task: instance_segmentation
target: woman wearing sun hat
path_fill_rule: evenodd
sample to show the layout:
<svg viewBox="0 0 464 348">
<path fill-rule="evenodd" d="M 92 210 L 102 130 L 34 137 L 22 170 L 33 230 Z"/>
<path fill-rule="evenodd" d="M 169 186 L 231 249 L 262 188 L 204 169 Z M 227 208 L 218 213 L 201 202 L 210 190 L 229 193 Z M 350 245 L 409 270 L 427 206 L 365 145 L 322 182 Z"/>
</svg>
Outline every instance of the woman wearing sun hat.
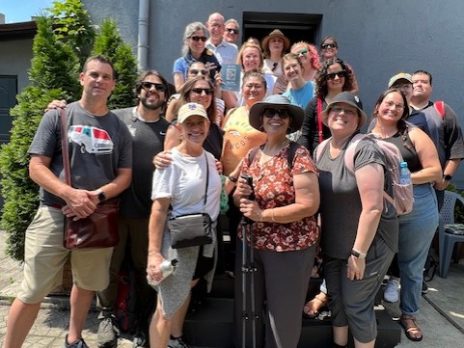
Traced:
<svg viewBox="0 0 464 348">
<path fill-rule="evenodd" d="M 253 180 L 253 187 L 248 186 L 247 181 L 240 177 L 234 196 L 234 200 L 246 218 L 251 220 L 252 239 L 247 238 L 247 244 L 254 250 L 254 263 L 257 268 L 255 275 L 256 313 L 263 313 L 265 300 L 267 319 L 257 318 L 258 346 L 290 348 L 297 346 L 301 330 L 301 309 L 304 303 L 309 278 L 313 264 L 319 233 L 314 215 L 319 208 L 319 194 L 316 169 L 306 149 L 296 144 L 291 145 L 286 136 L 289 132 L 293 132 L 301 127 L 304 113 L 300 107 L 291 104 L 288 98 L 278 95 L 268 96 L 263 102 L 257 102 L 251 107 L 249 121 L 251 126 L 267 134 L 267 140 L 262 146 L 252 149 L 243 160 L 241 167 L 241 174 L 251 176 Z M 236 258 L 236 318 L 239 324 L 241 313 L 241 279 L 238 275 L 241 268 L 242 242 L 238 242 Z M 260 344 L 263 340 L 263 322 L 271 322 L 265 328 L 265 345 Z M 256 196 L 255 200 L 248 200 L 252 190 Z M 237 337 L 241 337 L 241 325 L 237 325 L 238 333 Z M 289 165 L 287 156 L 294 156 Z M 245 221 L 241 220 L 242 228 Z"/>
<path fill-rule="evenodd" d="M 282 59 L 283 55 L 287 52 L 290 46 L 290 42 L 288 38 L 278 29 L 274 29 L 271 33 L 264 38 L 262 42 L 262 48 L 265 56 L 264 63 L 263 71 L 275 75 L 277 78 L 283 74 Z"/>
<path fill-rule="evenodd" d="M 323 122 L 330 129 L 332 136 L 329 140 L 320 144 L 315 150 L 315 159 L 319 173 L 319 183 L 321 195 L 321 247 L 324 257 L 324 272 L 329 298 L 329 307 L 332 313 L 334 347 L 346 347 L 348 343 L 348 329 L 354 338 L 355 347 L 374 347 L 377 332 L 374 308 L 374 299 L 396 250 L 398 241 L 398 221 L 395 210 L 390 203 L 384 208 L 383 193 L 384 189 L 391 195 L 391 179 L 384 169 L 385 163 L 383 153 L 374 141 L 369 139 L 361 139 L 354 150 L 354 173 L 345 167 L 345 152 L 351 140 L 367 122 L 367 116 L 363 110 L 360 99 L 349 92 L 343 92 L 334 97 L 323 112 Z"/>
</svg>

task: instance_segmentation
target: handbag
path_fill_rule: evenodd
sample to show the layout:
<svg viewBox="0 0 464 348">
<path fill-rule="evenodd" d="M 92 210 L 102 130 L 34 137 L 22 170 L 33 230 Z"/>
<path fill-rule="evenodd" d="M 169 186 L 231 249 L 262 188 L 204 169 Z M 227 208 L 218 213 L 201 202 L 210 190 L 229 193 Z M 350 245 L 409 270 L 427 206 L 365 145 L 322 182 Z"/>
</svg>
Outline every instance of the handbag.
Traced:
<svg viewBox="0 0 464 348">
<path fill-rule="evenodd" d="M 118 224 L 119 202 L 119 198 L 113 198 L 101 203 L 99 203 L 94 213 L 85 218 L 74 221 L 73 218 L 65 217 L 64 230 L 64 237 L 63 244 L 65 248 L 69 249 L 92 248 L 102 248 L 113 247 L 118 244 L 119 240 Z M 71 176 L 67 137 L 67 117 L 65 109 L 60 109 L 61 129 L 61 139 L 63 163 L 66 184 L 71 185 Z"/>
<path fill-rule="evenodd" d="M 177 249 L 211 244 L 213 240 L 212 235 L 212 220 L 208 213 L 202 212 L 204 213 L 197 213 L 181 215 L 170 218 L 167 222 L 171 237 L 171 246 L 173 249 Z M 207 197 L 207 191 L 209 179 L 209 166 L 206 154 L 205 152 L 206 168 L 206 178 L 205 193 L 203 203 L 203 207 L 206 207 Z"/>
</svg>

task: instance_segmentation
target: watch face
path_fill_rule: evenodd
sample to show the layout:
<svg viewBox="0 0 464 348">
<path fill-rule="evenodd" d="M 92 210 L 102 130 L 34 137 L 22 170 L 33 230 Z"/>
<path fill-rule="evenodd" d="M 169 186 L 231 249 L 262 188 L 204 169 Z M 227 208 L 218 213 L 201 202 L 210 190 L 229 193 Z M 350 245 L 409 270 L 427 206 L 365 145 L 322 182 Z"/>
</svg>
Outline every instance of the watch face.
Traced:
<svg viewBox="0 0 464 348">
<path fill-rule="evenodd" d="M 100 202 L 102 202 L 106 200 L 106 197 L 104 192 L 100 192 L 98 195 L 98 198 Z"/>
</svg>

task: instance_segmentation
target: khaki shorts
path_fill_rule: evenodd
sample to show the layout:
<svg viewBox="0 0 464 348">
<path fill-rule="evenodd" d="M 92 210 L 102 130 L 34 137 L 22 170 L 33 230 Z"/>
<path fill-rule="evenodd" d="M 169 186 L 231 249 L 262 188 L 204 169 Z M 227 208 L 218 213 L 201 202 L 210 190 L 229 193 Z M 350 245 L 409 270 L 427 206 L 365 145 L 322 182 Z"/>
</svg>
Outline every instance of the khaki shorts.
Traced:
<svg viewBox="0 0 464 348">
<path fill-rule="evenodd" d="M 113 248 L 89 249 L 76 249 L 71 251 L 63 247 L 63 241 L 64 217 L 60 210 L 49 206 L 40 206 L 32 222 L 26 232 L 25 246 L 24 277 L 18 297 L 22 302 L 31 304 L 41 302 L 49 292 L 61 284 L 62 280 L 63 266 L 70 255 L 73 283 L 80 288 L 87 290 L 100 291 L 106 288 L 109 282 L 109 267 Z"/>
</svg>

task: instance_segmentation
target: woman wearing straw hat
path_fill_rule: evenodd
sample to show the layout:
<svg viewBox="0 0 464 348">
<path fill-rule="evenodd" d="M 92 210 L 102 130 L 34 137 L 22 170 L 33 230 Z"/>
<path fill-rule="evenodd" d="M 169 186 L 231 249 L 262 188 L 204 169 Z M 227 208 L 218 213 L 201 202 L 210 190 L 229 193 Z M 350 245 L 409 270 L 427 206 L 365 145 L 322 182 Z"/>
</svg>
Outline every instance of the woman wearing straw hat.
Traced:
<svg viewBox="0 0 464 348">
<path fill-rule="evenodd" d="M 262 44 L 262 48 L 265 56 L 264 63 L 264 67 L 262 71 L 270 73 L 278 77 L 283 74 L 282 61 L 282 57 L 288 50 L 290 46 L 290 41 L 279 29 L 275 29 L 268 35 L 263 39 Z"/>
<path fill-rule="evenodd" d="M 252 260 L 257 269 L 254 276 L 255 313 L 259 315 L 263 312 L 265 301 L 267 318 L 256 318 L 257 346 L 289 348 L 297 347 L 300 335 L 302 319 L 301 312 L 314 259 L 319 233 L 314 215 L 319 208 L 319 195 L 316 170 L 307 150 L 303 147 L 289 142 L 286 136 L 289 132 L 293 132 L 301 127 L 304 113 L 300 107 L 291 105 L 288 98 L 278 95 L 268 96 L 263 102 L 257 102 L 251 107 L 249 120 L 252 127 L 267 134 L 267 140 L 262 146 L 252 149 L 241 163 L 241 175 L 249 175 L 252 179 L 252 188 L 242 176 L 238 182 L 234 197 L 235 202 L 249 222 L 242 219 L 242 231 L 251 231 L 247 238 L 240 234 L 240 238 L 245 240 L 237 245 L 236 268 L 238 276 L 241 268 L 242 243 L 246 243 L 245 251 L 252 247 L 250 254 L 254 254 Z M 243 298 L 241 278 L 236 276 L 236 318 L 239 322 Z M 237 325 L 237 337 L 241 337 L 241 325 Z M 244 294 L 252 293 L 252 289 L 248 287 Z M 254 200 L 248 199 L 253 191 L 255 196 Z M 270 322 L 263 331 L 263 322 Z"/>
</svg>

